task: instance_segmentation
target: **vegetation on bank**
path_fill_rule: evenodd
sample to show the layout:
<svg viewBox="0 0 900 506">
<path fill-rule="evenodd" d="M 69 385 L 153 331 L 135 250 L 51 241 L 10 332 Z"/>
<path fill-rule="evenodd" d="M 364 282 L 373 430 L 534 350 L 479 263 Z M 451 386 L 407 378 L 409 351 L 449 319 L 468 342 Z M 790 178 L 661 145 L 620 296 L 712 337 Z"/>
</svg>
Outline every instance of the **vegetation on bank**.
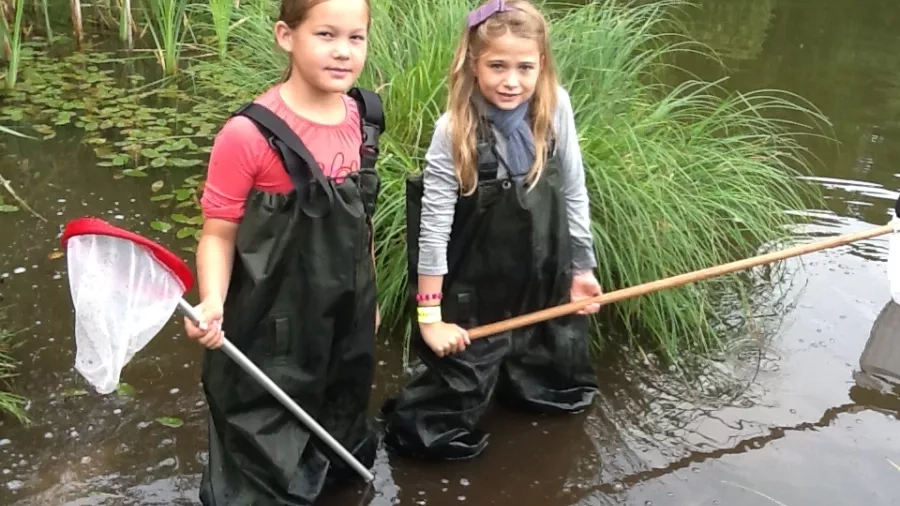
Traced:
<svg viewBox="0 0 900 506">
<path fill-rule="evenodd" d="M 606 0 L 589 4 L 550 7 L 555 52 L 563 82 L 572 97 L 586 165 L 601 284 L 609 291 L 750 256 L 765 244 L 786 238 L 796 217 L 782 211 L 805 208 L 819 198 L 815 187 L 797 178 L 812 167 L 798 136 L 816 134 L 804 125 L 827 121 L 800 98 L 772 89 L 743 94 L 725 92 L 718 84 L 691 80 L 670 86 L 674 58 L 681 52 L 706 52 L 679 31 L 675 16 L 682 0 L 652 0 L 626 5 L 620 0 Z M 20 83 L 6 96 L 12 106 L 0 112 L 0 120 L 25 121 L 47 139 L 62 129 L 77 126 L 115 177 L 149 177 L 150 197 L 169 208 L 171 219 L 154 223 L 155 230 L 184 238 L 197 234 L 196 199 L 202 185 L 202 169 L 212 136 L 229 112 L 278 80 L 287 59 L 275 50 L 272 31 L 277 2 L 269 0 L 219 1 L 154 0 L 152 9 L 134 9 L 135 34 L 148 29 L 133 55 L 114 56 L 85 42 L 83 52 L 60 60 L 47 56 L 46 41 L 33 37 L 19 49 L 25 65 Z M 381 0 L 374 2 L 369 61 L 360 84 L 378 90 L 386 103 L 389 130 L 383 138 L 382 195 L 376 220 L 380 295 L 385 328 L 403 329 L 406 291 L 404 179 L 420 170 L 435 120 L 444 108 L 446 71 L 470 3 L 453 0 Z M 614 304 L 604 313 L 638 345 L 652 348 L 668 359 L 716 350 L 725 336 L 721 327 L 737 308 L 723 301 L 747 301 L 762 280 L 742 273 Z M 116 6 L 97 0 L 100 24 L 115 27 Z M 140 44 L 148 46 L 155 70 L 141 70 Z M 49 13 L 64 12 L 69 2 L 50 2 Z M 156 72 L 165 80 L 146 83 L 143 78 Z M 40 33 L 40 24 L 26 14 L 33 32 Z"/>
<path fill-rule="evenodd" d="M 0 312 L 0 382 L 5 382 L 14 376 L 17 364 L 8 353 L 12 335 L 10 332 L 3 327 L 3 314 Z M 24 411 L 25 399 L 21 396 L 0 390 L 0 416 L 4 413 L 11 414 L 20 421 L 27 421 Z"/>
</svg>

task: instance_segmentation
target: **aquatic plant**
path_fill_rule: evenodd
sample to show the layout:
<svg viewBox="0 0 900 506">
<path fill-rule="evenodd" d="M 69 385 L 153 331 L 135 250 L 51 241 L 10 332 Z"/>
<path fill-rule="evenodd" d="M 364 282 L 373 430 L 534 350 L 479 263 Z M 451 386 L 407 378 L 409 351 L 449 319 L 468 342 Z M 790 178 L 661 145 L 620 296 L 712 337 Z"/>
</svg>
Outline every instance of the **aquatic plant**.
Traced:
<svg viewBox="0 0 900 506">
<path fill-rule="evenodd" d="M 188 13 L 189 0 L 147 0 L 143 3 L 150 6 L 146 10 L 147 26 L 152 36 L 155 46 L 153 51 L 164 72 L 168 75 L 176 74 L 184 45 L 184 38 L 189 28 Z"/>
<path fill-rule="evenodd" d="M 0 312 L 0 381 L 5 381 L 14 376 L 18 363 L 8 354 L 10 341 L 12 334 L 2 326 L 4 315 Z M 0 414 L 4 413 L 12 415 L 17 418 L 20 422 L 25 422 L 28 420 L 23 410 L 26 399 L 18 395 L 0 390 Z"/>
<path fill-rule="evenodd" d="M 228 46 L 228 38 L 234 4 L 233 0 L 210 0 L 206 6 L 212 18 L 212 24 L 216 37 L 216 41 L 219 56 L 223 57 L 226 55 Z"/>
<path fill-rule="evenodd" d="M 8 64 L 6 75 L 6 88 L 14 88 L 17 82 L 19 67 L 21 60 L 22 33 L 24 10 L 24 0 L 16 0 L 12 7 L 14 15 L 12 27 L 9 26 L 4 13 L 4 6 L 0 4 L 0 40 L 4 45 L 4 50 L 7 54 Z"/>
</svg>

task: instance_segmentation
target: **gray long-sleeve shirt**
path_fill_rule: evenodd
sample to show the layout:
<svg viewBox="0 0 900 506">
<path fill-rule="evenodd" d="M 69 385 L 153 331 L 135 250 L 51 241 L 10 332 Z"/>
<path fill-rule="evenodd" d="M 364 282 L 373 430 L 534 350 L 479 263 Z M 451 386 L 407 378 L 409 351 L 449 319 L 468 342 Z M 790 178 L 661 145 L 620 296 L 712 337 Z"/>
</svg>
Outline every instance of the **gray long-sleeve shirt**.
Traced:
<svg viewBox="0 0 900 506">
<path fill-rule="evenodd" d="M 431 144 L 426 154 L 426 167 L 424 171 L 424 188 L 420 226 L 418 273 L 424 275 L 445 275 L 448 269 L 446 254 L 459 190 L 452 159 L 451 136 L 448 113 L 444 113 L 436 122 Z M 573 250 L 573 269 L 578 270 L 590 270 L 597 266 L 593 248 L 593 240 L 590 229 L 589 203 L 585 183 L 585 175 L 570 97 L 564 88 L 559 87 L 553 126 L 556 133 L 557 153 L 563 184 L 563 192 L 567 206 L 567 213 Z M 506 155 L 506 139 L 495 129 L 498 150 L 501 156 Z M 498 169 L 498 177 L 505 177 L 505 169 L 501 163 Z"/>
</svg>

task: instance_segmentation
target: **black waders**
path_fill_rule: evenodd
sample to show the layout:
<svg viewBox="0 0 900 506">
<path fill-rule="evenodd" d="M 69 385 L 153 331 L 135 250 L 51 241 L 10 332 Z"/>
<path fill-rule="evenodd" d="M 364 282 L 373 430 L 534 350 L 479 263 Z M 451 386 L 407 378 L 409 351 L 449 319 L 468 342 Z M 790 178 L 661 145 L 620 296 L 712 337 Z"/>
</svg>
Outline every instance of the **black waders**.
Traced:
<svg viewBox="0 0 900 506">
<path fill-rule="evenodd" d="M 597 392 L 596 377 L 589 355 L 588 337 L 589 323 L 586 316 L 572 315 L 474 341 L 464 352 L 438 358 L 420 336 L 417 321 L 413 321 L 412 347 L 425 366 L 394 399 L 389 400 L 382 409 L 385 425 L 385 442 L 395 453 L 414 457 L 452 460 L 475 457 L 485 449 L 488 435 L 476 427 L 494 395 L 506 405 L 543 413 L 576 413 L 588 408 Z M 525 183 L 497 177 L 498 158 L 490 129 L 483 128 L 478 152 L 479 183 L 474 193 L 458 199 L 448 249 L 448 273 L 443 280 L 442 319 L 468 329 L 570 301 L 572 274 L 571 242 L 557 158 L 551 156 L 543 175 L 529 192 Z M 407 229 L 410 300 L 413 307 L 417 288 L 418 239 L 423 184 L 421 175 L 407 180 Z"/>
<path fill-rule="evenodd" d="M 367 90 L 354 89 L 349 93 L 358 101 L 363 125 L 362 169 L 339 184 L 326 178 L 299 138 L 272 112 L 257 104 L 248 104 L 235 113 L 251 118 L 280 156 L 295 185 L 295 191 L 285 195 L 252 190 L 237 235 L 233 271 L 224 308 L 224 334 L 301 407 L 367 468 L 373 464 L 377 440 L 366 417 L 372 382 L 376 302 L 375 274 L 371 256 L 372 218 L 380 184 L 375 168 L 379 135 L 384 126 L 380 97 Z M 200 491 L 201 502 L 208 506 L 299 506 L 313 504 L 326 485 L 356 474 L 287 409 L 221 351 L 205 351 L 202 379 L 209 407 L 209 460 L 204 470 Z"/>
</svg>

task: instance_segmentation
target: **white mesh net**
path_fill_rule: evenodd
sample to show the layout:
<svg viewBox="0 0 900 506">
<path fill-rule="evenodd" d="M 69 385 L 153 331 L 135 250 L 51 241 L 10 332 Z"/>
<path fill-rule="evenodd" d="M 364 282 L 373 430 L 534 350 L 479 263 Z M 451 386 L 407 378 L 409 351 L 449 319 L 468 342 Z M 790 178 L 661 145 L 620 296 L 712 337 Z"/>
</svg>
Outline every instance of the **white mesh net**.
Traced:
<svg viewBox="0 0 900 506">
<path fill-rule="evenodd" d="M 68 269 L 71 294 L 75 312 L 76 370 L 102 395 L 116 390 L 122 369 L 161 329 L 174 312 L 184 290 L 179 280 L 144 247 L 129 240 L 103 235 L 80 235 L 69 238 L 67 245 Z"/>
<path fill-rule="evenodd" d="M 891 224 L 893 229 L 889 237 L 889 249 L 887 267 L 888 276 L 891 294 L 892 298 L 895 303 L 900 304 L 900 220 L 896 215 L 891 219 Z"/>
</svg>

